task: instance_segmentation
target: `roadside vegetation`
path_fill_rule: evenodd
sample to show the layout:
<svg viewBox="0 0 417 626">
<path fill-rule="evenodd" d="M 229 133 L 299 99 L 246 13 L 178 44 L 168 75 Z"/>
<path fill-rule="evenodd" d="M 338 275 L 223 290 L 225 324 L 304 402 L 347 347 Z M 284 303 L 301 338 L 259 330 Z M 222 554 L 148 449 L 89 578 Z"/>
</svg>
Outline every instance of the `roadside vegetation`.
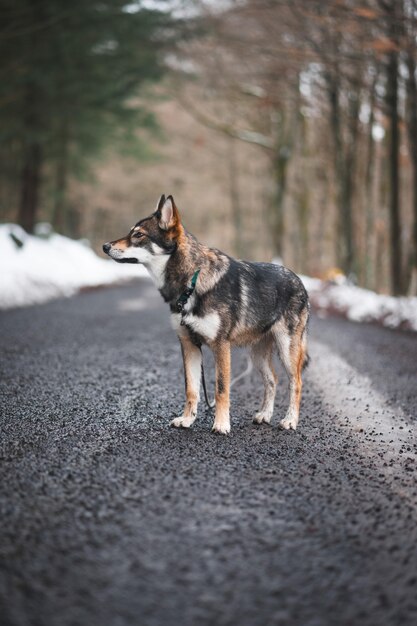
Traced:
<svg viewBox="0 0 417 626">
<path fill-rule="evenodd" d="M 96 3 L 17 0 L 1 2 L 4 27 L 0 34 L 3 79 L 0 88 L 0 220 L 18 223 L 31 233 L 37 220 L 50 221 L 57 232 L 90 239 L 95 247 L 152 209 L 160 193 L 174 193 L 190 229 L 207 242 L 242 257 L 268 260 L 277 256 L 298 272 L 324 278 L 336 269 L 361 287 L 395 295 L 417 295 L 417 165 L 416 0 L 248 0 L 241 2 L 127 3 L 117 0 Z"/>
</svg>

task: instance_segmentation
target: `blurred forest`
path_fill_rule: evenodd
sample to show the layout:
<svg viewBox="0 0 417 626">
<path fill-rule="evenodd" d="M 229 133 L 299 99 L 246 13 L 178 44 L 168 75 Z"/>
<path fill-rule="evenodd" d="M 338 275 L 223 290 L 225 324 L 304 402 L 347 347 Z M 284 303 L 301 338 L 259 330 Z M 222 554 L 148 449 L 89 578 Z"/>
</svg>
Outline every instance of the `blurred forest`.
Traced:
<svg viewBox="0 0 417 626">
<path fill-rule="evenodd" d="M 174 193 L 188 228 L 204 241 L 238 256 L 263 260 L 279 257 L 291 268 L 310 275 L 328 276 L 338 268 L 356 283 L 381 292 L 417 295 L 417 0 L 252 0 L 157 2 L 33 0 L 1 0 L 0 46 L 2 79 L 0 83 L 0 220 L 17 221 L 31 233 L 38 221 L 50 221 L 58 232 L 90 238 L 94 245 L 123 234 L 137 219 L 151 211 L 160 193 Z"/>
</svg>

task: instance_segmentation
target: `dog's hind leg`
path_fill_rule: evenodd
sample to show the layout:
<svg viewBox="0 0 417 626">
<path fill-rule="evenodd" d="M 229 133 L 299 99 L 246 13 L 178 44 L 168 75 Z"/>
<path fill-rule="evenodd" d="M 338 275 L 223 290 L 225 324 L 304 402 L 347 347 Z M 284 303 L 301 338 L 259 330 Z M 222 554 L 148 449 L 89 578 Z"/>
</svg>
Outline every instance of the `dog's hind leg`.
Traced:
<svg viewBox="0 0 417 626">
<path fill-rule="evenodd" d="M 306 327 L 308 316 L 308 311 L 306 310 L 301 313 L 299 322 L 291 333 L 284 320 L 278 321 L 272 329 L 277 345 L 279 354 L 289 379 L 290 402 L 285 418 L 281 420 L 280 425 L 282 429 L 296 429 L 298 425 L 302 386 L 302 373 L 303 367 L 307 359 L 306 344 Z"/>
<path fill-rule="evenodd" d="M 171 426 L 189 428 L 194 422 L 197 415 L 197 408 L 199 400 L 201 373 L 201 367 L 202 357 L 200 348 L 192 343 L 188 335 L 184 334 L 179 337 L 182 351 L 184 367 L 185 382 L 186 398 L 186 402 L 182 416 L 176 418 L 171 422 Z"/>
<path fill-rule="evenodd" d="M 263 402 L 260 411 L 256 413 L 253 419 L 253 423 L 270 423 L 272 417 L 278 379 L 272 362 L 274 341 L 271 336 L 267 336 L 251 348 L 251 357 L 255 368 L 260 372 L 264 387 L 264 393 Z"/>
</svg>

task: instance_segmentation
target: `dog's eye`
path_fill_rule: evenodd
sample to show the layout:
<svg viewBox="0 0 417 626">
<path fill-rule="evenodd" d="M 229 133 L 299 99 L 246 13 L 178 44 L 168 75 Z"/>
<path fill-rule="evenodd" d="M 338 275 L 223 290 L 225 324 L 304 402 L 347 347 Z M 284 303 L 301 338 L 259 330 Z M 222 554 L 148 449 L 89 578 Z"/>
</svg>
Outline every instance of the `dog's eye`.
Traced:
<svg viewBox="0 0 417 626">
<path fill-rule="evenodd" d="M 137 231 L 139 232 L 132 233 L 131 237 L 132 245 L 135 246 L 139 246 L 145 237 L 145 233 L 141 232 Z"/>
</svg>

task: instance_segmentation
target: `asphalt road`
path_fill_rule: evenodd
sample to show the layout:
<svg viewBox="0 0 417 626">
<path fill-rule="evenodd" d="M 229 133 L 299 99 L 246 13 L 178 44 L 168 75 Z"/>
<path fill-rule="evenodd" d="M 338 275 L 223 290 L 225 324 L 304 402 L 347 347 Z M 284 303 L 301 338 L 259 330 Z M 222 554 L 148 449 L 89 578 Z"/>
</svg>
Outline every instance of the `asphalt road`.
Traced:
<svg viewBox="0 0 417 626">
<path fill-rule="evenodd" d="M 275 426 L 287 407 L 287 382 L 282 374 L 273 426 L 256 426 L 250 421 L 262 398 L 260 382 L 255 374 L 238 382 L 232 391 L 232 433 L 226 437 L 210 433 L 212 414 L 201 405 L 200 417 L 190 431 L 168 428 L 170 420 L 181 413 L 183 389 L 179 346 L 169 324 L 168 312 L 151 284 L 145 281 L 126 287 L 85 293 L 71 299 L 0 314 L 1 341 L 0 390 L 1 433 L 0 618 L 1 626 L 122 626 L 257 625 L 344 626 L 416 625 L 417 619 L 417 448 L 416 443 L 417 335 L 334 319 L 313 319 L 310 334 L 311 365 L 306 372 L 300 424 L 296 433 L 281 431 Z M 232 362 L 235 375 L 245 366 L 244 351 L 237 351 Z M 205 357 L 210 389 L 213 383 L 211 360 Z"/>
</svg>

